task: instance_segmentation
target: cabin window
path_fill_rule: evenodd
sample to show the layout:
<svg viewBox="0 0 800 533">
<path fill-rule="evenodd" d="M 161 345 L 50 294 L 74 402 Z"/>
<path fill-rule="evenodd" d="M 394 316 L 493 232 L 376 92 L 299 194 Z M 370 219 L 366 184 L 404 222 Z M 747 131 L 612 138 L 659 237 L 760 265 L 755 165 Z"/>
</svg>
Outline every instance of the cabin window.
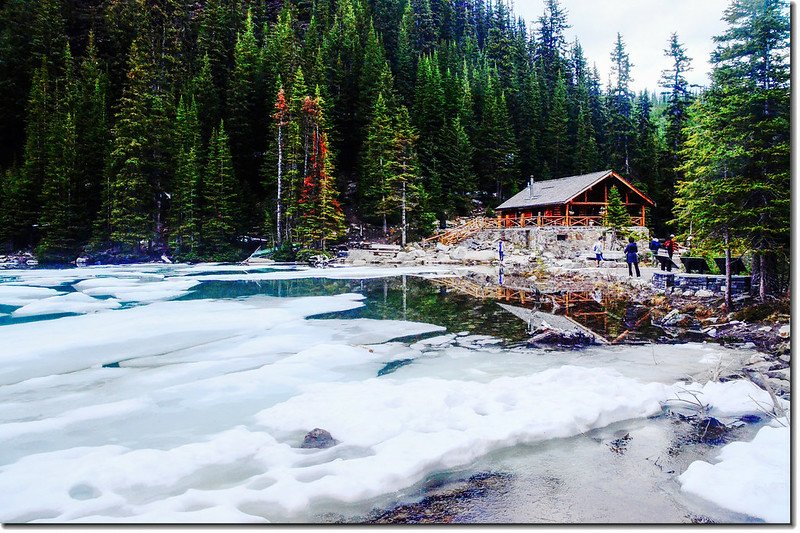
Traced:
<svg viewBox="0 0 800 533">
<path fill-rule="evenodd" d="M 556 237 L 557 241 L 564 241 L 567 239 L 567 235 L 565 234 L 557 234 Z"/>
</svg>

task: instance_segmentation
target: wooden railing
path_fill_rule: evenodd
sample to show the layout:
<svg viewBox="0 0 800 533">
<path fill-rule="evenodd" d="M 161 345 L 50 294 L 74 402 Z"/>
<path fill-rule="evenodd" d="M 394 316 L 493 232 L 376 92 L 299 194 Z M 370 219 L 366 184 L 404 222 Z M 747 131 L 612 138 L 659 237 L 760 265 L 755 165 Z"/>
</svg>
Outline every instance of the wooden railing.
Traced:
<svg viewBox="0 0 800 533">
<path fill-rule="evenodd" d="M 542 215 L 528 216 L 517 217 L 478 217 L 470 219 L 463 224 L 423 240 L 423 243 L 438 240 L 441 244 L 450 245 L 461 241 L 484 229 L 501 229 L 554 226 L 587 227 L 603 225 L 603 220 L 601 216 L 587 216 L 565 215 L 546 216 Z M 642 217 L 631 216 L 631 226 L 643 225 Z"/>
</svg>

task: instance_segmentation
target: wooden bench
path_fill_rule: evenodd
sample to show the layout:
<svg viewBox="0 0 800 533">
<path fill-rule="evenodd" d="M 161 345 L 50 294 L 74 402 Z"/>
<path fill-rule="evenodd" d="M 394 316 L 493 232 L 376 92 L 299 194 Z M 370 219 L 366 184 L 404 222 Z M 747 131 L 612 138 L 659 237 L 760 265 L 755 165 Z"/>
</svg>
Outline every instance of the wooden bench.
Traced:
<svg viewBox="0 0 800 533">
<path fill-rule="evenodd" d="M 701 257 L 681 257 L 680 259 L 683 264 L 685 268 L 687 273 L 694 273 L 703 274 L 710 273 L 710 268 L 709 268 L 705 258 Z"/>
<path fill-rule="evenodd" d="M 680 266 L 678 265 L 666 255 L 656 255 L 655 257 L 659 263 L 659 267 L 663 270 L 672 269 L 676 270 L 680 270 Z"/>
<path fill-rule="evenodd" d="M 746 268 L 740 256 L 739 258 L 731 258 L 731 271 L 732 275 L 739 275 L 746 270 Z M 724 274 L 726 273 L 726 259 L 723 257 L 715 257 L 714 260 L 715 263 L 720 272 Z"/>
</svg>

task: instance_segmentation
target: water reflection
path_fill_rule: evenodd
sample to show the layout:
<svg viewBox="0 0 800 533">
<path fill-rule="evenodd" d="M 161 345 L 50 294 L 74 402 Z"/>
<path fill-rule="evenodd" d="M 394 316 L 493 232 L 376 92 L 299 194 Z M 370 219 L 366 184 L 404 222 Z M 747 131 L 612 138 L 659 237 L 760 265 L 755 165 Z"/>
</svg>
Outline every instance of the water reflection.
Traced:
<svg viewBox="0 0 800 533">
<path fill-rule="evenodd" d="M 650 324 L 651 309 L 611 293 L 597 289 L 589 291 L 566 291 L 550 293 L 541 293 L 537 289 L 504 286 L 482 285 L 471 280 L 462 278 L 446 278 L 433 281 L 447 291 L 460 293 L 479 299 L 503 303 L 502 308 L 525 323 L 529 332 L 550 314 L 550 324 L 559 323 L 567 329 L 580 329 L 596 337 L 600 343 L 646 342 L 658 339 L 661 332 Z M 499 279 L 503 280 L 503 272 L 500 268 Z"/>
</svg>

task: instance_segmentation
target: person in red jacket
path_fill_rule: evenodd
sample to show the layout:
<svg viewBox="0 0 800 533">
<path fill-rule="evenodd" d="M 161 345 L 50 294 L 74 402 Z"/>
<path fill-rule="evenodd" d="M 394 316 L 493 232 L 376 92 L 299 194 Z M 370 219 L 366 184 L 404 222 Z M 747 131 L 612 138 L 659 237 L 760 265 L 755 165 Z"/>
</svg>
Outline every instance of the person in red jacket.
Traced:
<svg viewBox="0 0 800 533">
<path fill-rule="evenodd" d="M 676 244 L 674 240 L 675 236 L 674 234 L 671 234 L 668 239 L 664 242 L 663 246 L 667 252 L 670 261 L 668 262 L 667 267 L 667 271 L 671 272 L 672 268 L 673 255 L 676 247 Z"/>
</svg>

